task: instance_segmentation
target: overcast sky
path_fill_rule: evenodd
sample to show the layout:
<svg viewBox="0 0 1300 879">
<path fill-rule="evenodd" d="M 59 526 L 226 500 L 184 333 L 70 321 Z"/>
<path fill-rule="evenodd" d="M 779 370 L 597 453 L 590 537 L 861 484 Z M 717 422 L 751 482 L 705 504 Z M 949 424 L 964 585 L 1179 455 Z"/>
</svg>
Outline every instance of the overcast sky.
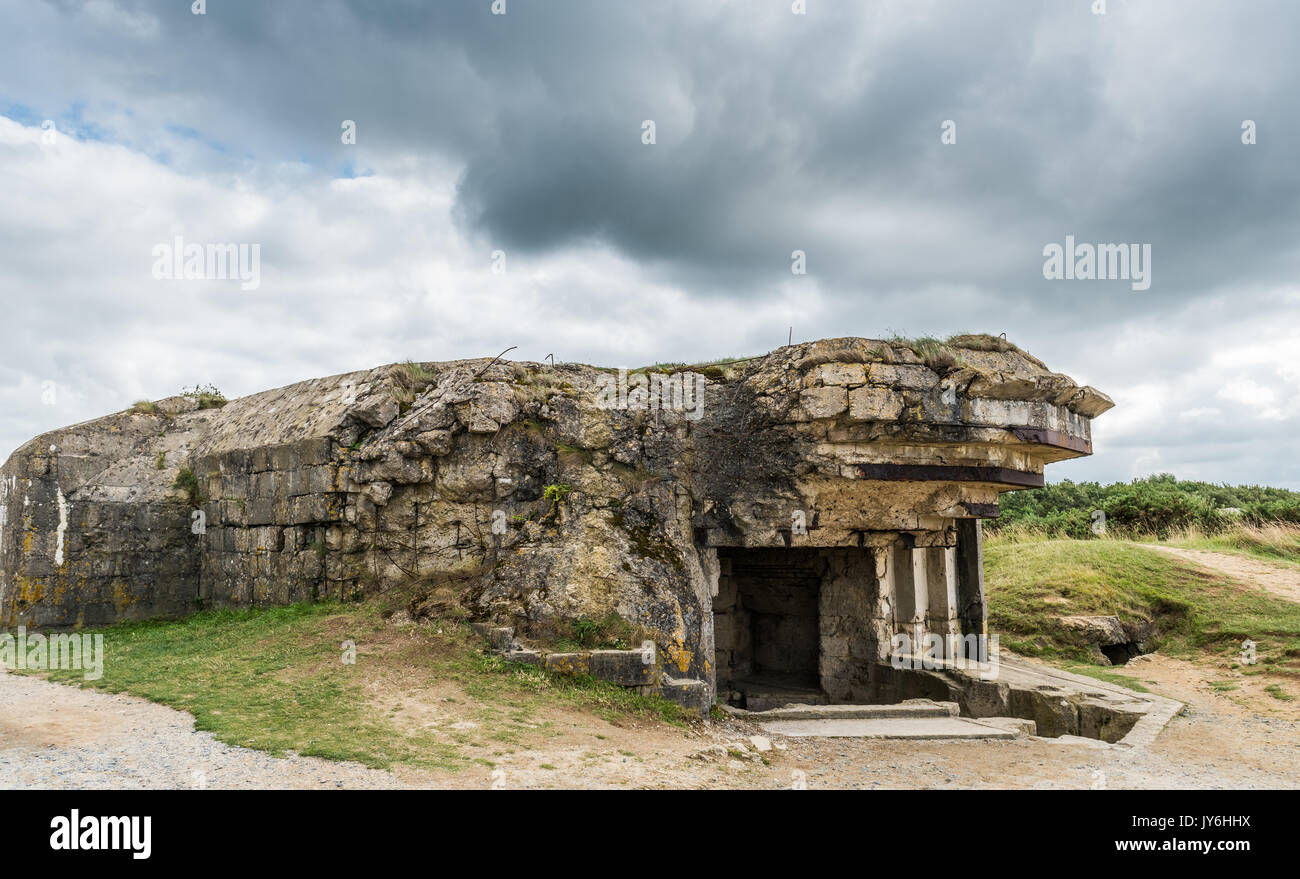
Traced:
<svg viewBox="0 0 1300 879">
<path fill-rule="evenodd" d="M 186 2 L 0 0 L 0 322 L 0 458 L 37 433 L 211 382 L 231 396 L 383 363 L 496 355 L 628 366 L 760 354 L 793 339 L 1000 332 L 1051 366 L 1112 395 L 1118 406 L 1094 423 L 1095 456 L 1049 467 L 1049 478 L 1120 480 L 1167 470 L 1182 478 L 1300 487 L 1300 3 L 1110 0 L 1099 16 L 1092 0 L 992 0 L 963 2 L 808 0 L 801 16 L 789 0 L 511 1 L 495 16 L 491 0 L 262 2 L 208 1 L 201 16 Z M 244 291 L 238 280 L 155 280 L 155 245 L 184 242 L 260 245 L 260 286 Z M 1151 245 L 1151 282 L 1044 279 L 1044 246 L 1076 241 Z M 792 251 L 805 251 L 807 274 L 792 274 Z M 355 122 L 356 144 L 343 144 L 344 120 Z M 1244 121 L 1254 122 L 1255 144 L 1242 143 Z"/>
</svg>

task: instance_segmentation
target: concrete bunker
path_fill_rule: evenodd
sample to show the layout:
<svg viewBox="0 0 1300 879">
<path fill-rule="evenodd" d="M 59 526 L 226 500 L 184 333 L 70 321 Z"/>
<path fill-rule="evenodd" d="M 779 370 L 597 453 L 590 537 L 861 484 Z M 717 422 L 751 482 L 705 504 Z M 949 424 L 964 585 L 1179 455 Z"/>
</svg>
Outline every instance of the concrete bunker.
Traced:
<svg viewBox="0 0 1300 879">
<path fill-rule="evenodd" d="M 1109 397 L 1055 372 L 1002 338 L 960 335 L 941 345 L 849 338 L 800 343 L 748 360 L 683 367 L 676 379 L 657 367 L 636 372 L 488 358 L 393 366 L 321 378 L 203 408 L 189 398 L 170 398 L 42 435 L 23 446 L 0 468 L 0 627 L 63 628 L 184 614 L 200 608 L 281 604 L 397 589 L 446 593 L 489 629 L 544 630 L 550 621 L 598 620 L 615 613 L 653 641 L 652 662 L 622 676 L 633 684 L 706 709 L 716 697 L 757 705 L 786 688 L 829 703 L 891 701 L 910 695 L 890 662 L 893 639 L 985 635 L 979 519 L 997 516 L 1000 492 L 1042 486 L 1047 464 L 1091 453 L 1090 420 L 1111 407 Z"/>
</svg>

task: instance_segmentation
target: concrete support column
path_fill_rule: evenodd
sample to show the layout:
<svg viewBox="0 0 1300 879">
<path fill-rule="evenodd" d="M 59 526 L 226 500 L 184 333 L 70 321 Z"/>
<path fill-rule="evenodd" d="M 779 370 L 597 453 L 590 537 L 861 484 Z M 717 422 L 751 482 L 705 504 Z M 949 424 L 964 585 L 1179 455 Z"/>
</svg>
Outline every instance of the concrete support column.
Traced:
<svg viewBox="0 0 1300 879">
<path fill-rule="evenodd" d="M 959 628 L 964 642 L 967 636 L 987 637 L 987 615 L 984 592 L 982 536 L 982 522 L 977 519 L 957 519 L 956 576 L 957 611 Z M 968 648 L 962 654 L 964 658 L 979 659 Z"/>
<path fill-rule="evenodd" d="M 924 635 L 928 601 L 927 581 L 928 581 L 926 548 L 908 548 L 899 543 L 894 550 L 895 584 L 897 598 L 895 618 L 897 633 L 907 635 L 911 640 L 910 653 L 920 654 L 924 649 Z"/>
<path fill-rule="evenodd" d="M 874 656 L 877 661 L 887 663 L 889 659 L 891 640 L 895 632 L 895 619 L 897 598 L 894 551 L 893 547 L 872 548 L 875 566 L 875 581 L 876 589 L 870 613 L 869 626 L 870 637 L 874 643 Z"/>
<path fill-rule="evenodd" d="M 925 628 L 926 633 L 940 636 L 943 640 L 943 658 L 953 659 L 952 638 L 957 632 L 956 547 L 931 547 L 925 549 L 927 602 Z"/>
</svg>

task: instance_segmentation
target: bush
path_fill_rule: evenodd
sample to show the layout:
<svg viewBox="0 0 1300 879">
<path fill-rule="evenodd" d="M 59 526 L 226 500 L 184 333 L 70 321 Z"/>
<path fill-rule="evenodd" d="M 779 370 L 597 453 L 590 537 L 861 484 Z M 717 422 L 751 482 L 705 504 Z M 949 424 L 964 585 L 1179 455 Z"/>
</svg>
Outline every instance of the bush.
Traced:
<svg viewBox="0 0 1300 879">
<path fill-rule="evenodd" d="M 1092 538 L 1091 515 L 1094 510 L 1105 511 L 1107 532 L 1166 537 L 1175 531 L 1193 529 L 1213 535 L 1239 525 L 1262 526 L 1279 522 L 1300 523 L 1300 492 L 1256 486 L 1233 486 L 1178 480 L 1170 474 L 1161 474 L 1130 482 L 1104 485 L 1095 482 L 1075 483 L 1068 480 L 1034 490 L 1005 493 L 1001 498 L 1001 516 L 987 525 L 994 532 L 1013 527 L 1033 529 L 1050 535 L 1084 539 Z"/>
</svg>

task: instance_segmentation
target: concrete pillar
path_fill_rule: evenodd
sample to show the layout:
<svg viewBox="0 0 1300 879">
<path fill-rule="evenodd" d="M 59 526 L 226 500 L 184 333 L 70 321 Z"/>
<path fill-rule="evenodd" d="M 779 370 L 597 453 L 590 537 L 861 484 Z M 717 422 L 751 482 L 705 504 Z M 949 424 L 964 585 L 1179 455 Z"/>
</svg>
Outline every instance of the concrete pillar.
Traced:
<svg viewBox="0 0 1300 879">
<path fill-rule="evenodd" d="M 977 519 L 957 519 L 956 574 L 957 615 L 960 633 L 963 637 L 974 635 L 982 639 L 987 637 L 987 615 L 984 594 L 982 535 L 982 522 Z M 964 658 L 980 659 L 967 650 L 963 654 Z"/>
<path fill-rule="evenodd" d="M 926 548 L 908 548 L 898 543 L 894 551 L 895 585 L 897 598 L 895 618 L 897 632 L 908 636 L 911 641 L 909 653 L 920 654 L 924 648 L 923 640 L 928 602 L 927 579 L 928 581 Z"/>
<path fill-rule="evenodd" d="M 956 555 L 956 549 L 949 547 L 931 547 L 925 549 L 927 601 L 925 628 L 926 633 L 940 636 L 943 640 L 943 650 L 941 656 L 952 659 L 952 636 L 957 634 Z"/>
<path fill-rule="evenodd" d="M 894 551 L 894 547 L 880 547 L 871 549 L 875 564 L 875 594 L 870 615 L 869 636 L 874 643 L 874 655 L 877 661 L 887 663 L 889 659 L 891 640 L 895 632 L 895 619 L 897 598 Z"/>
</svg>

